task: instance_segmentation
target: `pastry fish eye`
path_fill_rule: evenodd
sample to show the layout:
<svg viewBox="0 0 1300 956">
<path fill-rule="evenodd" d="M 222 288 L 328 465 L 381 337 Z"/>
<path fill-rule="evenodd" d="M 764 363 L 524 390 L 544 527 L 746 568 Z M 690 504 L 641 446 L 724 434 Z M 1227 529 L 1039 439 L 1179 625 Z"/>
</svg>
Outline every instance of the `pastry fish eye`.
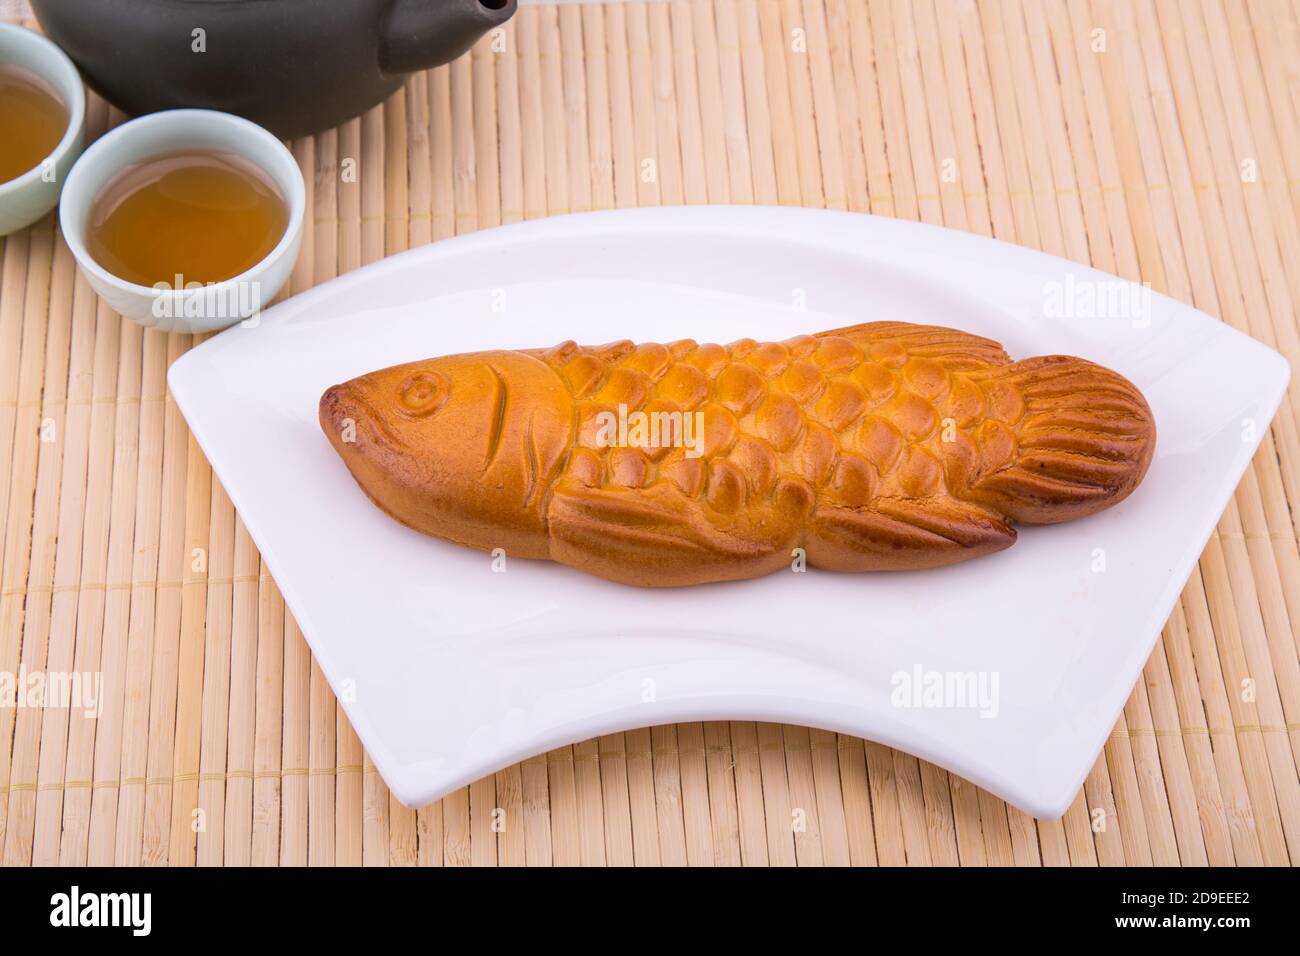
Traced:
<svg viewBox="0 0 1300 956">
<path fill-rule="evenodd" d="M 437 372 L 421 371 L 408 376 L 397 389 L 402 411 L 411 417 L 422 418 L 433 414 L 445 404 L 450 392 L 450 382 L 447 377 Z"/>
</svg>

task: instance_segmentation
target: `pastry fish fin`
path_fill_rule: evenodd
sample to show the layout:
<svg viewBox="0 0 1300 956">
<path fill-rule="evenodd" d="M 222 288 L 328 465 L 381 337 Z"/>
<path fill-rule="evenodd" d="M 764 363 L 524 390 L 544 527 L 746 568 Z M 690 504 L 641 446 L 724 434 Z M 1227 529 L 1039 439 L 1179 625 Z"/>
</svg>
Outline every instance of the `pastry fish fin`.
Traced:
<svg viewBox="0 0 1300 956">
<path fill-rule="evenodd" d="M 910 357 L 923 357 L 940 361 L 955 370 L 1005 365 L 1012 361 L 1000 344 L 992 340 L 957 330 L 941 327 L 880 320 L 816 333 L 816 338 L 835 336 L 853 340 L 870 354 L 872 347 L 900 348 Z"/>
<path fill-rule="evenodd" d="M 987 421 L 975 435 L 981 450 L 981 466 L 971 478 L 968 489 L 951 489 L 963 497 L 995 509 L 1014 521 L 1027 524 L 1057 523 L 1091 514 L 1126 498 L 1143 479 L 1155 448 L 1155 418 L 1140 391 L 1118 373 L 1085 360 L 1067 356 L 1047 356 L 1030 359 L 971 377 L 989 394 L 1012 394 L 1023 407 L 1010 426 Z"/>
<path fill-rule="evenodd" d="M 788 560 L 786 555 L 766 545 L 723 530 L 710 523 L 699 504 L 664 481 L 645 488 L 604 487 L 591 488 L 573 479 L 561 480 L 548 502 L 547 519 L 551 559 L 621 583 L 645 586 L 677 586 L 698 581 L 747 578 L 768 572 Z"/>
<path fill-rule="evenodd" d="M 560 368 L 581 350 L 574 340 L 567 340 L 552 347 L 524 350 L 525 354 L 535 356 L 554 368 Z"/>
<path fill-rule="evenodd" d="M 823 507 L 814 512 L 807 545 L 809 562 L 819 568 L 842 571 L 901 570 L 935 567 L 1002 550 L 1014 543 L 1016 532 L 999 516 L 983 508 L 944 496 L 925 499 L 878 498 L 865 508 Z"/>
</svg>

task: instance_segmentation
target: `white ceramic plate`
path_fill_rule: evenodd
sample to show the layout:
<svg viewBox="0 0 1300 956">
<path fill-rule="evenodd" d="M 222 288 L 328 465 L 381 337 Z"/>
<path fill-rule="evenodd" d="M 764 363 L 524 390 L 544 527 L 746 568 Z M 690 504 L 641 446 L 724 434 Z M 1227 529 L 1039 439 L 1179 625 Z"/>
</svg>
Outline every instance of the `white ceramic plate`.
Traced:
<svg viewBox="0 0 1300 956">
<path fill-rule="evenodd" d="M 168 373 L 175 398 L 260 550 L 359 736 L 398 800 L 418 806 L 526 756 L 603 733 L 675 721 L 737 719 L 788 722 L 862 735 L 942 765 L 1039 817 L 1057 818 L 1072 801 L 1111 729 L 1178 595 L 1283 395 L 1290 371 L 1280 355 L 1205 315 L 1160 295 L 1128 297 L 1133 287 L 1074 263 L 963 233 L 870 216 L 784 208 L 696 207 L 620 211 L 544 219 L 429 245 L 346 275 L 267 311 L 257 327 L 235 327 L 183 356 Z M 780 573 L 760 580 L 665 591 L 622 587 L 549 562 L 512 561 L 495 573 L 490 556 L 417 534 L 388 519 L 362 493 L 317 426 L 317 402 L 324 388 L 369 370 L 424 357 L 479 349 L 545 346 L 561 342 L 775 339 L 879 318 L 948 325 L 999 339 L 1014 357 L 1070 352 L 1114 367 L 1143 389 L 1158 422 L 1157 454 L 1143 485 L 1121 505 L 1077 523 L 1025 530 L 1009 551 L 946 569 L 894 574 Z"/>
</svg>

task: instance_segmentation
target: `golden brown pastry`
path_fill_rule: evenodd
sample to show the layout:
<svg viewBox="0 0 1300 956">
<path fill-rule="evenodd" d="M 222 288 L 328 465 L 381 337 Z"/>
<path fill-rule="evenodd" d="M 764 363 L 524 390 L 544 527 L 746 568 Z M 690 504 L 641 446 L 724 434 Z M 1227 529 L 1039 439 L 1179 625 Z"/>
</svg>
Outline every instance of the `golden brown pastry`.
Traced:
<svg viewBox="0 0 1300 956">
<path fill-rule="evenodd" d="M 836 572 L 932 568 L 1005 549 L 1016 540 L 1012 524 L 1050 524 L 1091 514 L 1124 499 L 1143 479 L 1156 442 L 1152 413 L 1138 389 L 1115 372 L 1079 358 L 1052 355 L 1013 363 L 998 343 L 955 330 L 882 321 L 767 344 L 745 339 L 727 346 L 691 342 L 581 347 L 570 341 L 546 350 L 492 351 L 435 358 L 373 372 L 327 390 L 320 401 L 320 425 L 363 489 L 385 512 L 412 528 L 478 549 L 503 549 L 509 557 L 548 558 L 615 581 L 644 586 L 674 586 L 761 576 L 799 561 Z"/>
</svg>

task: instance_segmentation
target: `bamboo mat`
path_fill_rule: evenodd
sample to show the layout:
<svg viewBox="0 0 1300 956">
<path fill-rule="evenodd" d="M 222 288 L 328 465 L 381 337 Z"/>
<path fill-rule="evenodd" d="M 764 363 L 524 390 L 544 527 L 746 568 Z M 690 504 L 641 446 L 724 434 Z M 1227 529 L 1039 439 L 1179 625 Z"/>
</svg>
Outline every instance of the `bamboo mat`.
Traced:
<svg viewBox="0 0 1300 956">
<path fill-rule="evenodd" d="M 194 340 L 143 332 L 96 302 L 49 218 L 0 246 L 0 672 L 103 672 L 104 704 L 97 720 L 64 709 L 0 708 L 0 851 L 6 864 L 636 864 L 1287 865 L 1300 860 L 1300 667 L 1295 622 L 1300 616 L 1300 391 L 1293 387 L 1191 579 L 1085 786 L 1062 821 L 1036 821 L 944 770 L 874 743 L 818 730 L 747 722 L 683 724 L 616 734 L 535 756 L 417 811 L 396 804 L 359 744 L 228 499 L 165 391 L 165 370 Z M 1297 359 L 1300 355 L 1300 0 L 672 0 L 668 2 L 526 4 L 508 26 L 453 65 L 415 76 L 387 104 L 335 130 L 291 144 L 307 175 L 310 221 L 292 292 L 411 246 L 526 218 L 597 208 L 688 203 L 776 203 L 866 211 L 972 230 L 1092 264 L 1191 303 Z M 121 119 L 95 99 L 88 114 L 93 133 Z M 346 159 L 357 160 L 355 183 L 338 175 Z"/>
</svg>

